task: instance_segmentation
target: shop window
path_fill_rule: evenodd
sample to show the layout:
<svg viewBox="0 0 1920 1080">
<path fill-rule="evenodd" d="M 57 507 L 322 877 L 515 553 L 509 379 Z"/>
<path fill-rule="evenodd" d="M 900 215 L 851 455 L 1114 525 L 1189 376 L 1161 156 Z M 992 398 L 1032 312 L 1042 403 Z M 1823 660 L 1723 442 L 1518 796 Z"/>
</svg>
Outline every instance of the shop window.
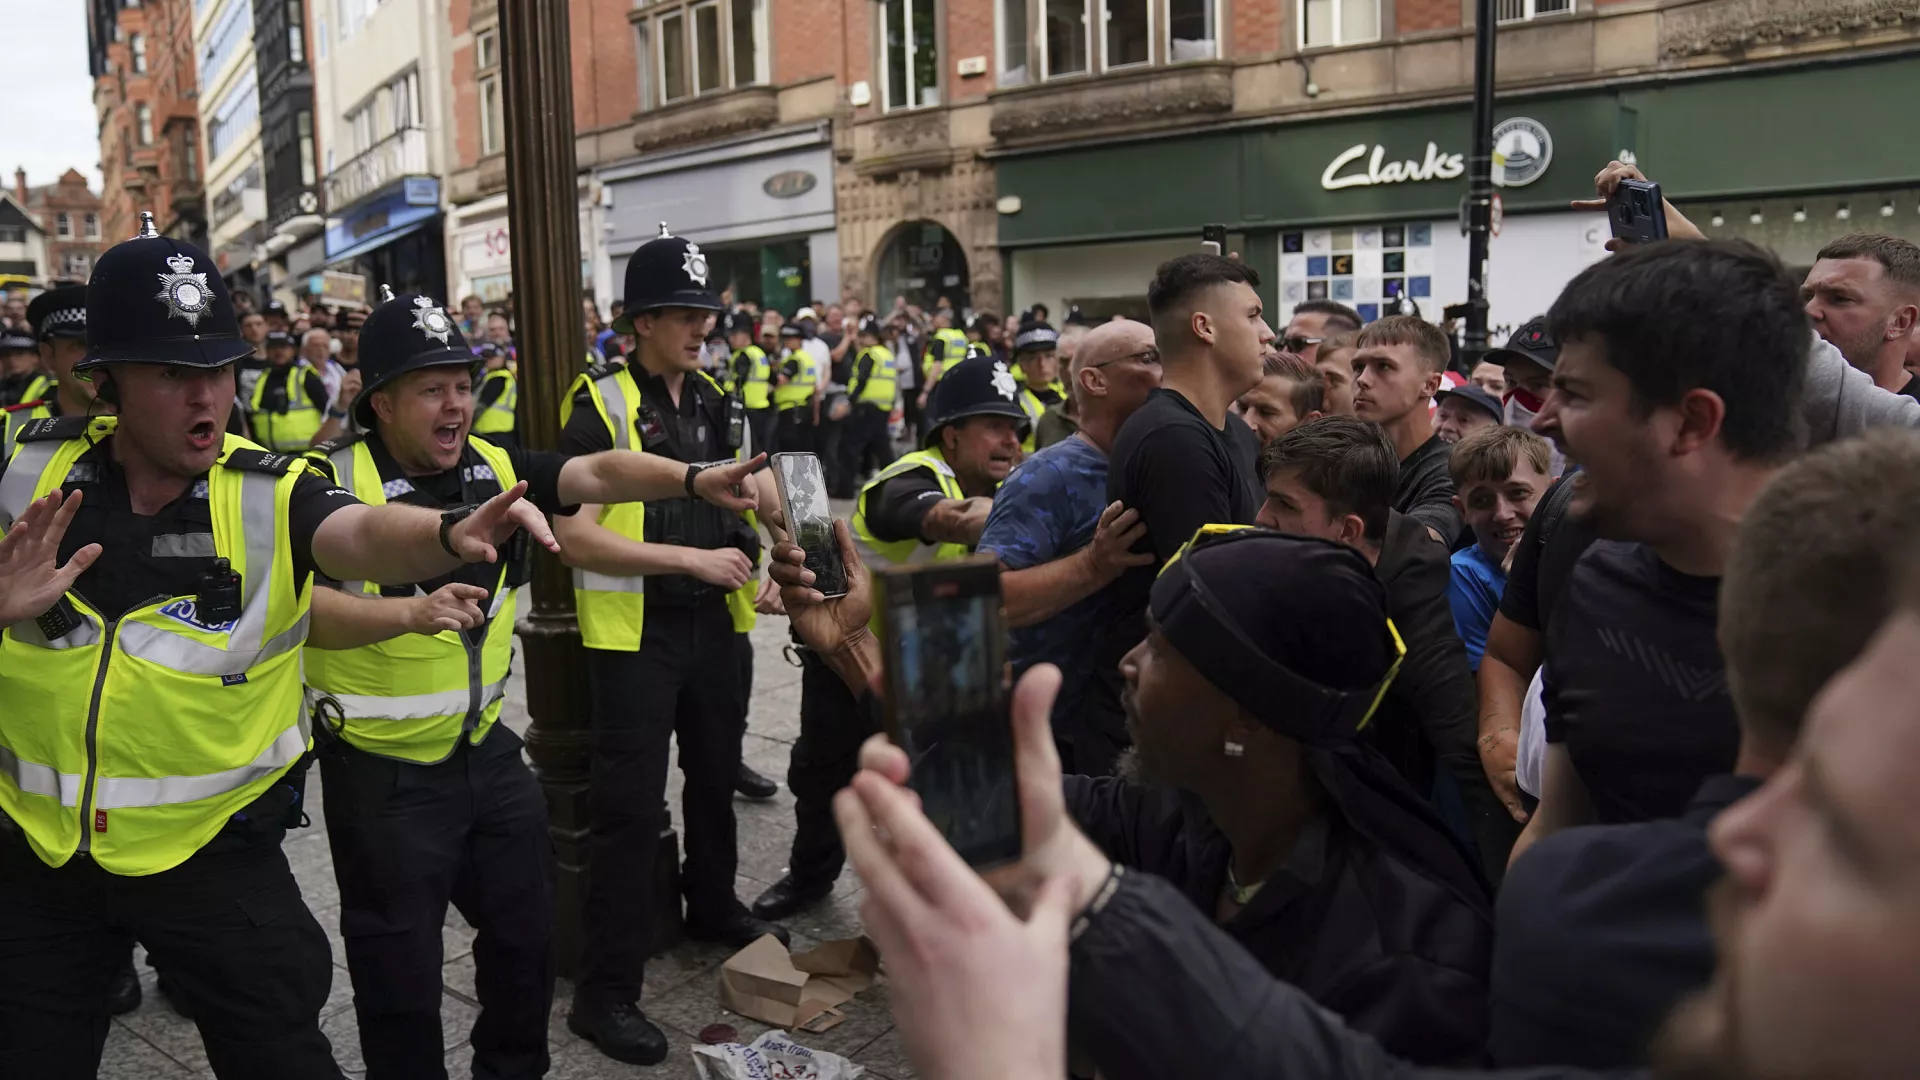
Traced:
<svg viewBox="0 0 1920 1080">
<path fill-rule="evenodd" d="M 1005 87 L 1025 85 L 1030 81 L 1028 35 L 1027 0 L 999 0 L 997 29 L 998 61 L 996 68 L 999 85 Z"/>
<path fill-rule="evenodd" d="M 931 312 L 941 297 L 947 298 L 956 311 L 963 311 L 970 305 L 969 274 L 964 249 L 949 231 L 935 221 L 913 221 L 899 227 L 883 248 L 879 263 L 876 295 L 885 306 L 896 296 L 903 296 L 911 303 Z"/>
<path fill-rule="evenodd" d="M 763 83 L 768 79 L 764 0 L 703 0 L 686 6 L 674 6 L 636 22 L 636 48 L 640 59 L 641 107 L 676 102 L 692 96 Z"/>
<path fill-rule="evenodd" d="M 1573 0 L 1497 0 L 1497 18 L 1499 22 L 1522 21 L 1544 16 L 1567 14 L 1573 10 Z"/>
<path fill-rule="evenodd" d="M 937 0 L 885 0 L 880 6 L 881 39 L 885 52 L 885 63 L 881 66 L 884 106 L 888 111 L 935 106 L 940 103 L 939 60 L 937 38 Z"/>
<path fill-rule="evenodd" d="M 1424 221 L 1287 232 L 1281 234 L 1280 320 L 1288 319 L 1294 306 L 1310 300 L 1333 300 L 1353 307 L 1366 323 L 1397 310 L 1404 300 L 1417 305 L 1433 296 L 1435 257 L 1432 223 Z"/>
<path fill-rule="evenodd" d="M 998 18 L 1002 86 L 1026 85 L 1035 78 L 1054 79 L 1151 64 L 1173 64 L 1218 58 L 1219 0 L 1002 0 Z M 1033 74 L 1027 57 L 1040 57 L 1040 71 Z M 1030 40 L 1024 36 L 1030 26 L 1034 35 Z"/>
<path fill-rule="evenodd" d="M 1303 49 L 1345 45 L 1378 40 L 1380 23 L 1379 0 L 1304 0 L 1301 6 L 1300 38 Z"/>
</svg>

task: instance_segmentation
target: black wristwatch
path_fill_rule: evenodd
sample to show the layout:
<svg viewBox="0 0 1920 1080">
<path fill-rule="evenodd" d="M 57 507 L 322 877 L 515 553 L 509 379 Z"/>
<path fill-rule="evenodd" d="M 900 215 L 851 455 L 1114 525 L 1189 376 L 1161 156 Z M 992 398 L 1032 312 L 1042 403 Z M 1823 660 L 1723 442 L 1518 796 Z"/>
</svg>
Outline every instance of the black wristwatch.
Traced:
<svg viewBox="0 0 1920 1080">
<path fill-rule="evenodd" d="M 463 561 L 463 557 L 450 545 L 450 532 L 452 528 L 472 515 L 478 508 L 479 504 L 470 503 L 446 510 L 441 515 L 441 521 L 438 535 L 439 541 L 448 554 Z"/>
<path fill-rule="evenodd" d="M 684 486 L 688 497 L 697 497 L 695 491 L 695 479 L 701 472 L 713 464 L 709 462 L 689 464 L 685 476 Z"/>
</svg>

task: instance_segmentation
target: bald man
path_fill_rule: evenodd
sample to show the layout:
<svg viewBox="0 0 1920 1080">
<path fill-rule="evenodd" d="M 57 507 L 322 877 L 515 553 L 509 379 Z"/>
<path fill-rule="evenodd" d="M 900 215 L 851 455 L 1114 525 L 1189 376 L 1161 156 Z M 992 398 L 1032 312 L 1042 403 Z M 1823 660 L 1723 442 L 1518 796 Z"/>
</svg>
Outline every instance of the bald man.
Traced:
<svg viewBox="0 0 1920 1080">
<path fill-rule="evenodd" d="M 1073 436 L 1037 451 L 1012 473 L 996 495 L 978 550 L 997 556 L 1003 568 L 1003 597 L 1010 625 L 1009 656 L 1017 673 L 1041 661 L 1059 665 L 1069 689 L 1059 700 L 1079 701 L 1075 688 L 1092 675 L 1100 629 L 1113 619 L 1109 586 L 1129 566 L 1145 564 L 1152 556 L 1128 552 L 1144 533 L 1136 512 L 1104 503 L 1109 450 L 1121 427 L 1160 382 L 1160 364 L 1151 327 L 1125 319 L 1096 326 L 1079 341 L 1069 371 L 1069 388 L 1077 409 L 1079 429 Z M 1093 776 L 1108 773 L 1127 741 L 1124 730 L 1082 730 L 1069 726 L 1075 719 L 1064 711 L 1056 715 L 1056 736 L 1069 770 Z"/>
</svg>

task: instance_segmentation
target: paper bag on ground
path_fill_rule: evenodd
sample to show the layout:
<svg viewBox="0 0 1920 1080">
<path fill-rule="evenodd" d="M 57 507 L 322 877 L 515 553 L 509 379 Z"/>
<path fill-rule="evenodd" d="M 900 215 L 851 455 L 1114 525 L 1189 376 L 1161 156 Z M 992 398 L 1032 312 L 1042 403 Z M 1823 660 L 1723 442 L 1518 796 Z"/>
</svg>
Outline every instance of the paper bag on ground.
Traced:
<svg viewBox="0 0 1920 1080">
<path fill-rule="evenodd" d="M 856 995 L 872 984 L 878 960 L 871 946 L 863 938 L 829 942 L 807 952 L 791 955 L 777 939 L 767 934 L 739 951 L 722 965 L 720 977 L 722 1003 L 729 1009 L 750 1018 L 782 1028 L 798 1027 Z"/>
</svg>

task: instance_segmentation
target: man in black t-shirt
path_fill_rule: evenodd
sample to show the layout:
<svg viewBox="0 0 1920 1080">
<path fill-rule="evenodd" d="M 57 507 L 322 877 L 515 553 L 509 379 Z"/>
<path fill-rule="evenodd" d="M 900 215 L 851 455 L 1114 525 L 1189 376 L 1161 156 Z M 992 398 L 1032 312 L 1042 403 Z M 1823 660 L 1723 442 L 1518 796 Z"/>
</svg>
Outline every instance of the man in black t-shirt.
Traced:
<svg viewBox="0 0 1920 1080">
<path fill-rule="evenodd" d="M 1444 332 L 1415 316 L 1397 315 L 1380 319 L 1360 331 L 1352 359 L 1355 416 L 1380 425 L 1392 441 L 1400 464 L 1393 509 L 1428 526 L 1450 551 L 1468 536 L 1458 509 L 1453 504 L 1454 488 L 1448 468 L 1451 446 L 1434 431 L 1430 407 L 1450 358 L 1450 347 Z"/>
<path fill-rule="evenodd" d="M 1262 380 L 1264 357 L 1273 351 L 1274 332 L 1264 318 L 1257 272 L 1237 260 L 1196 253 L 1171 259 L 1158 268 L 1147 297 L 1163 374 L 1162 383 L 1122 426 L 1111 448 L 1106 500 L 1139 511 L 1154 563 L 1130 570 L 1113 583 L 1116 619 L 1095 664 L 1096 679 L 1089 686 L 1088 714 L 1116 724 L 1121 718 L 1119 660 L 1145 636 L 1145 608 L 1157 571 L 1204 524 L 1252 524 L 1264 497 L 1256 467 L 1258 436 L 1228 407 Z"/>
<path fill-rule="evenodd" d="M 1547 743 L 1540 804 L 1514 851 L 1517 860 L 1533 841 L 1574 824 L 1649 820 L 1677 816 L 1705 777 L 1731 767 L 1738 736 L 1715 636 L 1718 581 L 1736 526 L 1756 492 L 1798 445 L 1796 415 L 1805 380 L 1808 323 L 1794 285 L 1773 257 L 1743 242 L 1674 242 L 1621 253 L 1585 271 L 1567 287 L 1548 315 L 1560 348 L 1553 389 L 1534 425 L 1581 470 L 1568 482 L 1567 514 L 1602 536 L 1576 563 L 1546 631 L 1543 679 Z"/>
</svg>

